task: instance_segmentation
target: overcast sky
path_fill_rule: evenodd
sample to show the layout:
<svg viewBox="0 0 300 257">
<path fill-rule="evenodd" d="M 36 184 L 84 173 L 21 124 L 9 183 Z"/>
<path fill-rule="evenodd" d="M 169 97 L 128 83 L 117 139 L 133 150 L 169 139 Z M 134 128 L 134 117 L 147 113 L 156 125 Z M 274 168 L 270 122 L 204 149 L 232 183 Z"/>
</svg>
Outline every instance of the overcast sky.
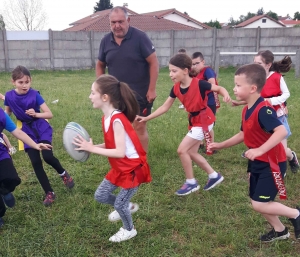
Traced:
<svg viewBox="0 0 300 257">
<path fill-rule="evenodd" d="M 128 8 L 138 13 L 142 13 L 175 8 L 181 12 L 186 12 L 193 18 L 201 22 L 206 22 L 217 19 L 220 22 L 227 22 L 231 15 L 234 19 L 238 19 L 240 15 L 245 15 L 249 12 L 256 13 L 259 8 L 263 7 L 265 12 L 271 11 L 275 12 L 279 15 L 284 16 L 288 14 L 293 17 L 295 12 L 300 10 L 300 0 L 237 0 L 183 0 L 111 0 L 111 2 L 114 6 L 123 5 L 123 3 L 128 3 Z M 70 23 L 92 14 L 93 12 L 93 8 L 99 0 L 42 0 L 44 9 L 48 16 L 48 22 L 45 30 L 50 28 L 53 30 L 62 30 L 68 28 Z M 3 7 L 4 0 L 0 0 L 0 12 Z"/>
</svg>

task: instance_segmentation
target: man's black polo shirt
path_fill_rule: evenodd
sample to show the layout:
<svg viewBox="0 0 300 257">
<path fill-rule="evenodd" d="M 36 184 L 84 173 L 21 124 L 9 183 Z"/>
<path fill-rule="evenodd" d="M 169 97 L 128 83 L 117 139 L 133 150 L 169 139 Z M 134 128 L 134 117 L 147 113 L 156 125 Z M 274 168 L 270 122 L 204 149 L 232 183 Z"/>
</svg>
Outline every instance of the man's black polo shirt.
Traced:
<svg viewBox="0 0 300 257">
<path fill-rule="evenodd" d="M 115 41 L 112 32 L 104 36 L 100 44 L 98 59 L 106 64 L 108 68 L 108 74 L 115 76 L 119 81 L 126 82 L 130 87 L 132 89 L 137 92 L 139 98 L 145 98 L 147 92 L 149 87 L 150 78 L 149 65 L 146 58 L 155 51 L 155 49 L 152 43 L 146 34 L 136 28 L 130 26 L 128 31 L 120 46 Z"/>
</svg>

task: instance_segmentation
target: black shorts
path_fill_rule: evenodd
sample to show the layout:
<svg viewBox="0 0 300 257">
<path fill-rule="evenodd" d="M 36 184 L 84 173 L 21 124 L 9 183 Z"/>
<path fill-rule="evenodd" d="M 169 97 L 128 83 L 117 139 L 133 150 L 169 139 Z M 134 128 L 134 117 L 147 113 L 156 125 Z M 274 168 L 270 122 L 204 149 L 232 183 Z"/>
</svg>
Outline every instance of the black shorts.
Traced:
<svg viewBox="0 0 300 257">
<path fill-rule="evenodd" d="M 152 103 L 149 103 L 147 100 L 147 98 L 143 99 L 137 99 L 139 105 L 140 111 L 140 116 L 144 116 L 143 117 L 147 116 L 151 114 L 151 110 L 153 105 L 153 101 Z"/>
<path fill-rule="evenodd" d="M 250 174 L 249 185 L 249 195 L 252 200 L 259 202 L 265 202 L 274 201 L 275 198 L 278 192 L 278 190 L 274 181 L 271 169 L 269 163 L 256 161 L 249 161 L 248 170 L 251 170 Z M 280 162 L 279 165 L 282 177 L 283 179 L 287 168 L 286 162 Z"/>
<path fill-rule="evenodd" d="M 216 109 L 216 104 L 212 105 L 208 105 L 208 106 L 212 111 L 214 114 L 215 115 L 216 115 L 216 111 L 217 107 Z"/>
</svg>

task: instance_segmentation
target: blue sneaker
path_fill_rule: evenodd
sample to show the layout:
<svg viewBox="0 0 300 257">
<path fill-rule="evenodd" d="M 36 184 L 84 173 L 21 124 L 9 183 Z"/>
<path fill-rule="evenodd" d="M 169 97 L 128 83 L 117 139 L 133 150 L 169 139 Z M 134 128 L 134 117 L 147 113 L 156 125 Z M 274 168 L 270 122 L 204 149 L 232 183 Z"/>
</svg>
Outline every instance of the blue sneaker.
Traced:
<svg viewBox="0 0 300 257">
<path fill-rule="evenodd" d="M 14 207 L 15 203 L 15 198 L 13 194 L 11 193 L 9 193 L 5 195 L 2 195 L 4 203 L 6 204 L 6 206 L 10 208 Z"/>
<path fill-rule="evenodd" d="M 187 195 L 200 189 L 200 187 L 198 183 L 196 181 L 196 184 L 192 184 L 184 183 L 182 187 L 176 192 L 176 194 L 181 196 L 186 195 Z"/>
<path fill-rule="evenodd" d="M 206 189 L 206 191 L 211 189 L 213 188 L 224 180 L 224 178 L 219 172 L 217 178 L 209 179 L 207 183 L 204 188 L 205 191 Z"/>
<path fill-rule="evenodd" d="M 4 224 L 4 222 L 2 218 L 0 216 L 0 229 Z"/>
</svg>

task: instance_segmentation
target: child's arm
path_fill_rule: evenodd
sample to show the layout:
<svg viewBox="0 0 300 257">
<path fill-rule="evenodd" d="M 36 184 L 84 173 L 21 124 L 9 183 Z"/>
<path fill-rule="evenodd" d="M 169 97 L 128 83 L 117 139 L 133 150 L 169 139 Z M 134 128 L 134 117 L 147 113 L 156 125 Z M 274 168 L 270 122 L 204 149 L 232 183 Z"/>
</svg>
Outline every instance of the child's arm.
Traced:
<svg viewBox="0 0 300 257">
<path fill-rule="evenodd" d="M 31 147 L 37 150 L 51 150 L 52 146 L 48 144 L 44 144 L 42 143 L 36 144 L 28 135 L 18 128 L 17 128 L 10 133 L 15 137 Z"/>
<path fill-rule="evenodd" d="M 3 139 L 6 145 L 9 149 L 13 147 L 12 146 L 7 136 L 3 133 L 2 132 Z"/>
<path fill-rule="evenodd" d="M 251 149 L 245 152 L 245 155 L 248 159 L 253 160 L 257 157 L 258 157 L 264 154 L 281 142 L 286 136 L 287 134 L 287 132 L 284 126 L 283 125 L 277 126 L 279 127 L 274 128 L 274 132 L 272 135 L 264 144 L 257 148 Z"/>
<path fill-rule="evenodd" d="M 167 112 L 170 108 L 174 102 L 176 98 L 168 97 L 164 104 L 159 107 L 156 111 L 152 113 L 148 116 L 144 117 L 140 116 L 137 116 L 136 120 L 140 122 L 145 122 L 149 120 L 153 119 Z"/>
<path fill-rule="evenodd" d="M 280 82 L 280 87 L 281 95 L 279 96 L 274 97 L 266 98 L 270 104 L 274 106 L 275 105 L 279 105 L 285 102 L 290 97 L 290 93 L 286 83 L 283 77 L 281 77 Z"/>
<path fill-rule="evenodd" d="M 5 96 L 4 95 L 0 93 L 0 100 L 4 101 L 5 100 Z"/>
<path fill-rule="evenodd" d="M 6 112 L 9 116 L 13 113 L 12 112 L 9 106 L 5 106 L 5 114 Z"/>
<path fill-rule="evenodd" d="M 91 141 L 86 141 L 84 138 L 79 135 L 73 140 L 73 144 L 74 144 L 79 147 L 78 148 L 74 149 L 79 151 L 81 150 L 100 155 L 113 158 L 123 158 L 125 155 L 125 146 L 126 148 L 125 141 L 125 137 L 126 133 L 124 128 L 120 122 L 116 121 L 113 125 L 114 131 L 114 136 L 116 148 L 112 149 L 109 149 L 97 147 L 97 145 L 93 145 L 92 139 L 89 140 Z"/>
<path fill-rule="evenodd" d="M 233 107 L 242 105 L 246 105 L 248 103 L 246 101 L 242 101 L 232 100 L 231 102 Z"/>
<path fill-rule="evenodd" d="M 223 97 L 223 101 L 226 102 L 230 102 L 231 100 L 231 99 L 228 92 L 227 91 L 224 87 L 215 85 L 216 84 L 211 84 L 211 91 L 217 92 L 217 93 L 222 95 Z"/>
<path fill-rule="evenodd" d="M 41 105 L 40 106 L 40 110 L 41 108 L 42 112 L 38 113 L 32 108 L 28 110 L 25 111 L 26 114 L 36 118 L 49 119 L 50 119 L 54 116 L 53 115 L 51 111 L 45 102 Z"/>
<path fill-rule="evenodd" d="M 214 150 L 219 150 L 221 149 L 230 147 L 238 144 L 243 142 L 244 140 L 244 133 L 245 132 L 241 131 L 232 137 L 220 143 L 213 142 L 208 145 L 208 149 L 213 151 Z"/>
</svg>

